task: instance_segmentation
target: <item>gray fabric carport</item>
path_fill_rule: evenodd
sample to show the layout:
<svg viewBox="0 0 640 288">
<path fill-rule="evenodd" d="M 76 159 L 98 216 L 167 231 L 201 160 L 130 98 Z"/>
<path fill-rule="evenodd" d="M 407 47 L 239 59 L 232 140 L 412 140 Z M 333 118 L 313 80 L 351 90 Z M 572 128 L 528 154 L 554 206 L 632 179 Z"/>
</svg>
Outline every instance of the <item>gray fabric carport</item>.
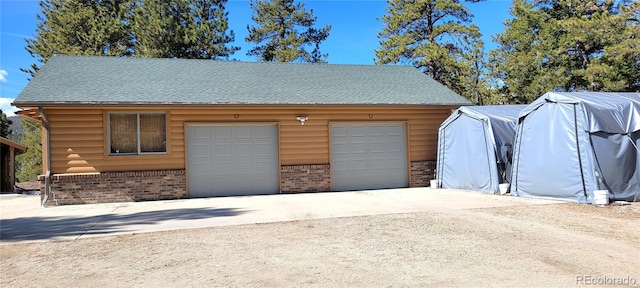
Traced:
<svg viewBox="0 0 640 288">
<path fill-rule="evenodd" d="M 520 113 L 515 140 L 511 188 L 512 194 L 524 197 L 549 198 L 584 203 L 594 203 L 594 190 L 608 190 L 610 200 L 640 201 L 640 114 L 640 93 L 568 92 L 562 93 L 548 92 L 529 105 Z"/>
<path fill-rule="evenodd" d="M 510 181 L 512 147 L 519 113 L 527 105 L 493 105 L 489 106 L 464 106 L 458 109 L 440 125 L 438 139 L 438 155 L 436 173 L 436 178 L 443 188 L 475 190 L 490 193 L 499 193 L 499 183 L 506 183 Z"/>
</svg>

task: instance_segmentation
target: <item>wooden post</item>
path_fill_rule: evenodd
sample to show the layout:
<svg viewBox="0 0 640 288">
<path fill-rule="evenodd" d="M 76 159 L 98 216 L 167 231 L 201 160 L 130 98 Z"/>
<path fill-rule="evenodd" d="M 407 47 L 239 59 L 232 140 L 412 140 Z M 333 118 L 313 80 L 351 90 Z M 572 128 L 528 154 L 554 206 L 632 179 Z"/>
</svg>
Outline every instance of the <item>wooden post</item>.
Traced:
<svg viewBox="0 0 640 288">
<path fill-rule="evenodd" d="M 15 147 L 11 146 L 9 146 L 9 182 L 11 186 L 10 188 L 9 186 L 10 191 L 13 191 L 15 184 Z"/>
</svg>

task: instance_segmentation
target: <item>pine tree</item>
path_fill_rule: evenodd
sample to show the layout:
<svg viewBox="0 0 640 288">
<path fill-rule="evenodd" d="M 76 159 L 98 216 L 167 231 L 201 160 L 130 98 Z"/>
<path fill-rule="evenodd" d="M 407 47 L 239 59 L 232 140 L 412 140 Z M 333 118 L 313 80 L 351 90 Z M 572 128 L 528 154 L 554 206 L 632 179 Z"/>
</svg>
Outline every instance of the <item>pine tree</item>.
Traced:
<svg viewBox="0 0 640 288">
<path fill-rule="evenodd" d="M 135 56 L 142 57 L 169 58 L 210 59 L 227 58 L 241 48 L 227 45 L 234 41 L 235 36 L 232 30 L 227 35 L 228 25 L 228 14 L 225 10 L 226 0 L 173 0 L 169 1 L 157 0 L 145 0 L 134 8 L 132 19 L 132 33 L 134 37 L 134 46 Z"/>
<path fill-rule="evenodd" d="M 235 40 L 235 33 L 230 29 L 228 36 L 226 33 L 229 27 L 228 20 L 228 12 L 224 11 L 227 0 L 194 0 L 192 8 L 192 17 L 196 17 L 194 18 L 195 27 L 189 27 L 188 33 L 189 39 L 193 45 L 190 45 L 186 52 L 186 58 L 210 59 L 222 57 L 227 58 L 242 48 L 235 46 L 228 47 L 227 44 Z"/>
<path fill-rule="evenodd" d="M 33 181 L 37 180 L 38 175 L 42 174 L 43 170 L 42 166 L 41 123 L 23 117 L 22 122 L 24 128 L 24 132 L 22 140 L 22 144 L 27 148 L 26 152 L 16 157 L 16 177 L 19 182 Z"/>
<path fill-rule="evenodd" d="M 501 88 L 504 98 L 510 102 L 527 103 L 550 91 L 640 91 L 640 25 L 640 2 L 628 0 L 617 1 L 609 0 L 593 1 L 571 0 L 552 0 L 538 1 L 516 0 L 511 11 L 513 18 L 506 21 L 504 32 L 495 37 L 500 46 L 491 51 L 493 77 L 504 83 Z"/>
<path fill-rule="evenodd" d="M 196 58 L 205 59 L 226 58 L 241 48 L 226 45 L 234 41 L 233 31 L 228 32 L 228 14 L 225 10 L 226 0 L 49 0 L 40 0 L 41 14 L 36 16 L 39 21 L 34 39 L 26 39 L 27 44 L 26 49 L 37 61 L 30 68 L 22 70 L 33 75 L 37 72 L 39 65 L 49 59 L 53 54 L 111 56 L 126 56 L 172 58 Z"/>
<path fill-rule="evenodd" d="M 462 63 L 467 64 L 462 69 L 463 72 L 457 77 L 460 82 L 455 86 L 459 94 L 464 96 L 473 103 L 477 105 L 504 104 L 498 96 L 497 92 L 492 86 L 485 74 L 487 64 L 486 64 L 484 59 L 485 55 L 483 42 L 479 39 L 478 39 L 471 52 L 467 54 L 468 60 Z"/>
<path fill-rule="evenodd" d="M 252 18 L 256 25 L 247 27 L 249 33 L 246 38 L 247 42 L 257 45 L 246 54 L 255 57 L 260 61 L 267 61 L 290 62 L 297 61 L 317 63 L 325 63 L 328 55 L 320 52 L 319 44 L 328 37 L 332 25 L 327 25 L 323 28 L 317 28 L 313 27 L 318 18 L 313 15 L 313 10 L 307 12 L 304 4 L 299 3 L 295 4 L 293 0 L 250 0 L 250 6 L 253 11 Z M 307 51 L 310 47 L 314 48 L 311 52 Z"/>
<path fill-rule="evenodd" d="M 378 34 L 380 41 L 380 49 L 376 50 L 376 64 L 412 64 L 428 75 L 460 94 L 469 98 L 480 97 L 472 94 L 474 89 L 472 84 L 480 81 L 479 74 L 483 66 L 481 58 L 477 58 L 483 49 L 479 28 L 471 23 L 472 15 L 464 5 L 458 0 L 417 0 L 413 1 L 397 0 L 387 0 L 387 10 L 382 19 L 384 27 Z"/>
<path fill-rule="evenodd" d="M 36 18 L 40 21 L 37 26 L 35 38 L 26 39 L 27 44 L 26 49 L 39 63 L 43 63 L 54 54 L 114 56 L 127 55 L 132 53 L 129 33 L 125 19 L 130 5 L 129 0 L 104 0 L 100 1 L 84 0 L 40 0 L 41 12 Z M 34 63 L 30 68 L 21 70 L 29 73 L 33 76 L 38 70 L 38 64 Z"/>
<path fill-rule="evenodd" d="M 0 109 L 0 137 L 5 137 L 5 138 L 12 134 L 10 127 L 13 122 L 9 119 L 7 117 L 5 113 Z"/>
</svg>

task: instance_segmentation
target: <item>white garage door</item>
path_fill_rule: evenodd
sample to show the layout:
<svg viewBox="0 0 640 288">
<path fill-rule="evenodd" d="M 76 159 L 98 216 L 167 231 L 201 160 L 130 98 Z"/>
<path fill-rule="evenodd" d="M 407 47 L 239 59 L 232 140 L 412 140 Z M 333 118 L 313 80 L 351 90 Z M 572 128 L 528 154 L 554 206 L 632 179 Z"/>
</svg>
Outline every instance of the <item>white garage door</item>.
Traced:
<svg viewBox="0 0 640 288">
<path fill-rule="evenodd" d="M 404 124 L 394 123 L 392 124 L 331 124 L 331 162 L 333 191 L 339 191 L 408 187 L 406 131 Z"/>
<path fill-rule="evenodd" d="M 190 197 L 204 197 L 242 195 L 274 194 L 279 192 L 277 129 L 276 125 L 208 125 L 206 126 L 187 126 L 188 167 L 188 188 Z"/>
</svg>

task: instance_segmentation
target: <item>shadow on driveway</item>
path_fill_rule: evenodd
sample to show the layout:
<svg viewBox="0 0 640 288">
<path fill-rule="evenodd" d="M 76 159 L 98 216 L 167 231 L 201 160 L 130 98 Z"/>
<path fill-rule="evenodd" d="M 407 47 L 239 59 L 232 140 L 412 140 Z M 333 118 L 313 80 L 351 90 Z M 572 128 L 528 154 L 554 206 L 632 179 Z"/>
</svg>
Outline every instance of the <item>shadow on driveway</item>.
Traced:
<svg viewBox="0 0 640 288">
<path fill-rule="evenodd" d="M 242 214 L 248 211 L 231 208 L 183 208 L 141 212 L 130 214 L 113 214 L 109 213 L 93 216 L 55 216 L 25 217 L 10 219 L 3 219 L 0 224 L 0 241 L 7 242 L 65 239 L 89 235 L 111 234 L 133 232 L 137 230 L 130 226 L 141 225 L 150 225 L 165 221 L 184 220 L 194 220 L 218 217 L 228 217 Z M 175 228 L 180 228 L 178 223 Z"/>
</svg>

